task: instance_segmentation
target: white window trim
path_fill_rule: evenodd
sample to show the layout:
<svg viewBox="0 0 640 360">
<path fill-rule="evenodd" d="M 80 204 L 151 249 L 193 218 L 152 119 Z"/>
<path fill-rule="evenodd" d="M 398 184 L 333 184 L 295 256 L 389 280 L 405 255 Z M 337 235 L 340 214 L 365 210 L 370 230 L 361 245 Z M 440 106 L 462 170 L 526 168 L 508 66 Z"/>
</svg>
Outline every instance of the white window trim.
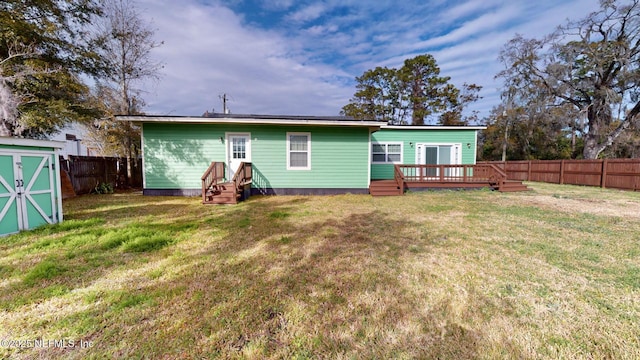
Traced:
<svg viewBox="0 0 640 360">
<path fill-rule="evenodd" d="M 286 170 L 311 170 L 311 132 L 286 132 Z M 294 167 L 290 166 L 290 153 L 291 155 L 290 146 L 290 136 L 295 135 L 307 136 L 307 167 Z"/>
<path fill-rule="evenodd" d="M 371 146 L 370 157 L 371 155 L 371 163 L 374 164 L 404 164 L 403 160 L 404 146 L 403 142 L 373 142 Z M 400 145 L 400 160 L 398 161 L 392 162 L 386 161 L 387 158 L 388 160 L 388 145 Z M 385 157 L 385 161 L 374 161 L 373 158 L 373 145 L 385 145 Z"/>
</svg>

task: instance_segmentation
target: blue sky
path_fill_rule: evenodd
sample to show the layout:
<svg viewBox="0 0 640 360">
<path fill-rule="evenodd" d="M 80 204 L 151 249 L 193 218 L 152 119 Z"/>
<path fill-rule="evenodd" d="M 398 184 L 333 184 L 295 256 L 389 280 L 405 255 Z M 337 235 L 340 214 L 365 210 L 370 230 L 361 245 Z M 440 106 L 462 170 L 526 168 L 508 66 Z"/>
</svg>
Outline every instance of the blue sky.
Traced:
<svg viewBox="0 0 640 360">
<path fill-rule="evenodd" d="M 486 117 L 491 108 L 500 102 L 498 91 L 499 83 L 493 76 L 504 68 L 497 59 L 502 46 L 517 33 L 529 37 L 540 37 L 549 33 L 568 19 L 579 19 L 598 9 L 598 0 L 511 0 L 432 1 L 416 0 L 334 0 L 312 1 L 274 0 L 139 0 L 139 6 L 156 31 L 156 39 L 165 43 L 154 52 L 154 57 L 164 63 L 161 80 L 139 85 L 146 90 L 147 113 L 165 115 L 200 115 L 205 111 L 222 112 L 221 95 L 227 93 L 229 110 L 238 114 L 337 115 L 355 91 L 355 77 L 377 66 L 400 67 L 405 59 L 427 53 L 433 55 L 441 69 L 441 75 L 450 76 L 453 84 L 473 83 L 483 86 L 482 99 L 472 107 Z"/>
</svg>

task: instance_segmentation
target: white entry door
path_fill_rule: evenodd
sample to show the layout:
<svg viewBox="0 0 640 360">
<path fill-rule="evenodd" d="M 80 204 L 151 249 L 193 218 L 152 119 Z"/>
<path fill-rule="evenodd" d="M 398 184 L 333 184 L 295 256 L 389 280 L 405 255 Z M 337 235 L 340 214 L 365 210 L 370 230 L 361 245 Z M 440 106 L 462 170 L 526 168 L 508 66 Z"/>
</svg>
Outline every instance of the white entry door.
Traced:
<svg viewBox="0 0 640 360">
<path fill-rule="evenodd" d="M 238 168 L 241 162 L 251 162 L 251 135 L 248 133 L 243 133 L 241 134 L 227 134 L 227 155 L 228 173 L 227 180 L 231 180 Z"/>
</svg>

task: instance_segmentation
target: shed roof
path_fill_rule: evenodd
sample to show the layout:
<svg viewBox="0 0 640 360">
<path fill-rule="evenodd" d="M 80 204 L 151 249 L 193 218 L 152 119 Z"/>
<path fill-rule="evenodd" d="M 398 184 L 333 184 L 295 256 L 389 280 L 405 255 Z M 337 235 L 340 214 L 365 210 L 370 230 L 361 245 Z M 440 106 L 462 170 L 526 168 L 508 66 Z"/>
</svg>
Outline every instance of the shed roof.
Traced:
<svg viewBox="0 0 640 360">
<path fill-rule="evenodd" d="M 9 137 L 0 137 L 0 144 L 3 145 L 26 146 L 37 147 L 62 148 L 65 146 L 65 143 L 60 141 L 41 140 L 21 138 Z"/>
</svg>

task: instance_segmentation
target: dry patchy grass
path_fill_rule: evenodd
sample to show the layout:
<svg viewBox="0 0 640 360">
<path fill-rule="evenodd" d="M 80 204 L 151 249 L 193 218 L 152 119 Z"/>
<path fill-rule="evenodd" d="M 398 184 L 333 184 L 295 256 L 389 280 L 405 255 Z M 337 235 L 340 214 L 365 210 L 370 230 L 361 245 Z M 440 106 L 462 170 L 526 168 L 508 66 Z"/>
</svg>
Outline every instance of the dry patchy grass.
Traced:
<svg viewBox="0 0 640 360">
<path fill-rule="evenodd" d="M 352 195 L 312 197 L 255 197 L 236 206 L 202 206 L 197 198 L 145 197 L 133 194 L 82 197 L 65 202 L 66 222 L 0 239 L 0 340 L 75 340 L 75 348 L 0 347 L 0 357 L 27 358 L 359 358 L 640 358 L 640 293 L 639 194 L 598 189 L 532 184 L 533 192 L 508 194 L 485 191 L 412 193 L 402 197 L 376 198 Z M 79 341 L 91 342 L 91 347 L 79 348 Z"/>
</svg>

